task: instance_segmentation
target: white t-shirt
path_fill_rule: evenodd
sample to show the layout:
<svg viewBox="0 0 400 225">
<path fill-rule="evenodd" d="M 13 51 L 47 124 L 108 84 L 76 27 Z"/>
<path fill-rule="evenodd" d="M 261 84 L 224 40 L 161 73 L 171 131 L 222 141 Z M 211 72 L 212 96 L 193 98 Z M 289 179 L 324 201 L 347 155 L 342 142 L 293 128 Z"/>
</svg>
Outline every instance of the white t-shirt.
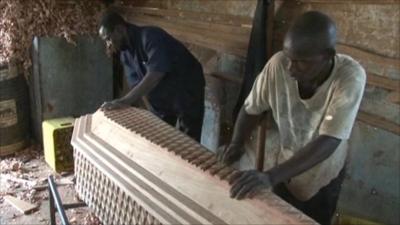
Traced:
<svg viewBox="0 0 400 225">
<path fill-rule="evenodd" d="M 276 154 L 265 153 L 265 162 L 271 164 L 265 168 L 271 168 L 289 159 L 300 149 L 320 135 L 326 135 L 341 139 L 341 143 L 330 157 L 308 170 L 297 176 L 290 179 L 286 184 L 291 193 L 300 200 L 308 200 L 333 179 L 337 177 L 345 163 L 347 155 L 347 145 L 362 97 L 366 81 L 366 74 L 361 65 L 349 56 L 337 54 L 334 59 L 334 66 L 330 76 L 317 90 L 311 98 L 305 100 L 300 98 L 297 81 L 290 77 L 288 70 L 289 59 L 281 52 L 277 52 L 269 61 L 256 80 L 251 91 L 244 104 L 244 109 L 248 114 L 257 115 L 270 110 L 279 131 L 279 147 L 275 150 Z M 254 158 L 254 148 L 243 157 Z"/>
</svg>

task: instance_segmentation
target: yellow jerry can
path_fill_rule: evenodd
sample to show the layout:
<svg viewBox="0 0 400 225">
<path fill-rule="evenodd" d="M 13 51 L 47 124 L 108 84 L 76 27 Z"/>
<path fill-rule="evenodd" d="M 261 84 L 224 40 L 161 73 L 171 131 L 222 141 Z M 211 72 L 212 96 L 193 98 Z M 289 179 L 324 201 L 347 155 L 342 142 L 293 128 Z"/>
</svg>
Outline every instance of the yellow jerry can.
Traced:
<svg viewBox="0 0 400 225">
<path fill-rule="evenodd" d="M 51 168 L 58 172 L 70 171 L 73 170 L 74 163 L 73 158 L 73 149 L 70 143 L 72 135 L 73 130 L 74 118 L 70 117 L 64 117 L 66 118 L 61 118 L 46 120 L 42 122 L 43 142 L 45 160 Z"/>
</svg>

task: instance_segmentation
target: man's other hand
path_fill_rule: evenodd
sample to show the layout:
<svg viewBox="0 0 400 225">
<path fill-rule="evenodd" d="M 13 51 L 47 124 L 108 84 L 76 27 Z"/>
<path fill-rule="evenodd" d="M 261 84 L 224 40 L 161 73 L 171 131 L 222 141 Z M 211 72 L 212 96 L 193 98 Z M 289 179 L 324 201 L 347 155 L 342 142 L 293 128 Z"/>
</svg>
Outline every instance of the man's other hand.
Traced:
<svg viewBox="0 0 400 225">
<path fill-rule="evenodd" d="M 269 175 L 266 173 L 260 172 L 256 170 L 251 170 L 247 171 L 243 171 L 239 172 L 232 176 L 229 182 L 232 186 L 230 190 L 230 198 L 242 199 L 246 197 L 251 198 L 260 190 L 267 189 L 271 188 L 271 183 Z"/>
<path fill-rule="evenodd" d="M 118 99 L 108 102 L 106 102 L 101 105 L 101 109 L 104 110 L 108 111 L 110 110 L 121 109 L 129 106 L 125 104 L 124 104 Z"/>
<path fill-rule="evenodd" d="M 229 165 L 236 161 L 240 159 L 244 152 L 244 147 L 241 145 L 235 144 L 231 144 L 222 150 L 218 151 L 217 156 L 218 160 L 228 165 Z"/>
</svg>

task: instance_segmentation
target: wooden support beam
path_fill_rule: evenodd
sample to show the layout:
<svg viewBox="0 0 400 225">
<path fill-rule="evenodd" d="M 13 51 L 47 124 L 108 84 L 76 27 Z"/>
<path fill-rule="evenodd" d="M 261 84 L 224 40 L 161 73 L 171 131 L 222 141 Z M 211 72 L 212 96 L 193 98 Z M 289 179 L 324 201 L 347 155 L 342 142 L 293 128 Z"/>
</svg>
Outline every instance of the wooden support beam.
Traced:
<svg viewBox="0 0 400 225">
<path fill-rule="evenodd" d="M 267 118 L 260 121 L 260 125 L 258 127 L 257 133 L 256 156 L 256 169 L 263 172 L 265 153 L 265 144 L 267 132 L 266 131 L 269 118 L 267 116 Z M 266 48 L 267 54 L 267 60 L 272 57 L 273 53 L 272 45 L 273 39 L 273 23 L 275 16 L 275 0 L 271 0 L 267 10 L 268 17 L 267 18 L 267 29 L 266 27 L 267 35 L 267 50 Z"/>
</svg>

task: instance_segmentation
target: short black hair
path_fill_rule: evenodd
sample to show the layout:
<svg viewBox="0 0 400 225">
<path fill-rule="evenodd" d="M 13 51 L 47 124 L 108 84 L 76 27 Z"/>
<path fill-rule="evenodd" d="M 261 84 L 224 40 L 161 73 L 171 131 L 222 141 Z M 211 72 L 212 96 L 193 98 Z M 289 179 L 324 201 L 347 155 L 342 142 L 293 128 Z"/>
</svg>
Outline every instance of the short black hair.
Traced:
<svg viewBox="0 0 400 225">
<path fill-rule="evenodd" d="M 320 51 L 327 50 L 332 53 L 335 53 L 335 47 L 337 39 L 337 31 L 336 26 L 333 20 L 327 15 L 317 11 L 310 11 L 303 14 L 295 20 L 293 25 L 289 29 L 287 33 L 285 38 L 290 38 L 297 43 L 297 46 L 302 46 L 305 50 L 310 51 L 310 49 L 316 51 Z"/>
<path fill-rule="evenodd" d="M 125 25 L 126 23 L 126 22 L 123 17 L 114 11 L 108 11 L 103 14 L 103 15 L 100 22 L 100 27 L 104 27 L 108 32 L 113 32 L 116 26 L 119 25 Z"/>
</svg>

